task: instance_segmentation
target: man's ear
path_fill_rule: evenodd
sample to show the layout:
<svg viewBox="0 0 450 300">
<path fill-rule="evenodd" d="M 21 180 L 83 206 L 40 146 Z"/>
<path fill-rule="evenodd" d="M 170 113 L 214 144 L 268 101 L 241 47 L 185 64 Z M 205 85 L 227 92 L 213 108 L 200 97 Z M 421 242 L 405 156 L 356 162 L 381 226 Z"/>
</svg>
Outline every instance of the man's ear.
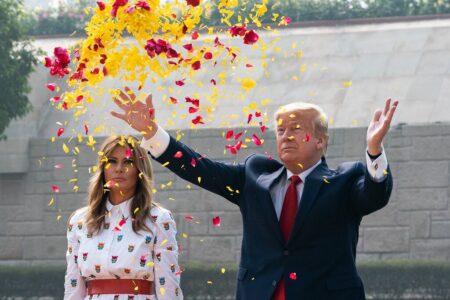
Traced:
<svg viewBox="0 0 450 300">
<path fill-rule="evenodd" d="M 318 138 L 317 136 L 317 148 L 319 149 L 323 149 L 325 145 L 324 144 L 324 138 L 319 136 Z"/>
</svg>

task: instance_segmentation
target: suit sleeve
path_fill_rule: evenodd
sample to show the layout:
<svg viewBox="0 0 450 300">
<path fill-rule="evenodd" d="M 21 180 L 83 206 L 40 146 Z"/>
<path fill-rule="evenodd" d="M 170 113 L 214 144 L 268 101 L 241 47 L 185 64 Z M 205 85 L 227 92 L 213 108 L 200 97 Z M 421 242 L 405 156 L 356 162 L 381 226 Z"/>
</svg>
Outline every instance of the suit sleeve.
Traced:
<svg viewBox="0 0 450 300">
<path fill-rule="evenodd" d="M 393 181 L 389 166 L 387 166 L 387 170 L 383 170 L 385 176 L 380 180 L 373 177 L 369 172 L 366 166 L 361 163 L 357 163 L 354 168 L 354 173 L 356 174 L 352 183 L 351 192 L 351 201 L 352 211 L 361 216 L 367 215 L 378 210 L 387 205 L 392 191 Z"/>
<path fill-rule="evenodd" d="M 244 164 L 238 164 L 234 165 L 215 161 L 202 156 L 182 143 L 171 137 L 168 147 L 160 156 L 155 159 L 180 177 L 200 187 L 210 191 L 223 197 L 235 204 L 239 205 L 239 196 L 244 184 Z"/>
<path fill-rule="evenodd" d="M 169 211 L 164 210 L 157 218 L 154 244 L 154 255 L 155 291 L 157 299 L 169 299 L 173 300 L 178 299 L 183 299 L 183 295 L 180 286 L 180 277 L 181 271 L 178 262 L 178 246 L 176 238 L 177 231 L 175 222 Z"/>
<path fill-rule="evenodd" d="M 78 267 L 78 260 L 79 238 L 77 232 L 77 223 L 80 217 L 80 210 L 77 210 L 72 216 L 69 220 L 67 232 L 68 247 L 66 254 L 67 268 L 65 276 L 64 289 L 65 287 L 64 296 L 64 300 L 78 300 L 83 299 L 86 295 L 86 287 L 84 278 L 81 275 L 80 271 Z"/>
</svg>

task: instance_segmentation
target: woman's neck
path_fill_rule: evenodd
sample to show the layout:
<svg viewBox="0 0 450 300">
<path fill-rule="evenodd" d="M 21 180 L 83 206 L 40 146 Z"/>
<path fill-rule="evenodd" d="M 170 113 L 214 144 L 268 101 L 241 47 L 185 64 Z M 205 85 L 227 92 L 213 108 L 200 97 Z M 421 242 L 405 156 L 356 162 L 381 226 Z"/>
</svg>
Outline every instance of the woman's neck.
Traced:
<svg viewBox="0 0 450 300">
<path fill-rule="evenodd" d="M 134 191 L 126 191 L 128 192 L 120 191 L 115 191 L 111 190 L 109 193 L 109 200 L 113 205 L 117 205 L 129 199 L 134 196 Z"/>
</svg>

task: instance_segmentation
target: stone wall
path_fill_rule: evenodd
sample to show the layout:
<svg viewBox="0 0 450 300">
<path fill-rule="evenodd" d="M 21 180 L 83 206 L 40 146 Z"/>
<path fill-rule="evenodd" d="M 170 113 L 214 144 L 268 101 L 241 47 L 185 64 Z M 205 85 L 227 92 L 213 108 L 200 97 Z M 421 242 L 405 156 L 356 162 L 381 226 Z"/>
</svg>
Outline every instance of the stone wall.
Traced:
<svg viewBox="0 0 450 300">
<path fill-rule="evenodd" d="M 429 125 L 400 125 L 392 129 L 385 143 L 386 152 L 394 178 L 394 190 L 389 205 L 382 210 L 364 218 L 360 232 L 361 237 L 358 246 L 358 260 L 408 259 L 436 259 L 450 261 L 450 189 L 449 185 L 450 153 L 450 124 L 433 124 Z M 73 151 L 77 141 L 59 140 L 54 143 L 45 139 L 31 139 L 29 146 L 29 169 L 27 173 L 0 174 L 0 263 L 49 264 L 63 264 L 66 246 L 65 229 L 67 219 L 73 210 L 84 205 L 89 174 L 87 169 L 94 164 L 97 151 L 79 144 L 80 153 L 64 154 L 61 148 L 63 142 L 68 143 Z M 187 183 L 154 163 L 157 191 L 156 198 L 161 204 L 174 212 L 180 235 L 179 240 L 184 248 L 181 260 L 220 261 L 238 261 L 242 234 L 240 213 L 237 207 L 223 199 L 193 186 L 189 188 Z M 223 130 L 208 129 L 195 131 L 186 131 L 181 140 L 211 158 L 231 161 L 240 161 L 250 153 L 257 151 L 276 157 L 273 131 L 265 133 L 265 141 L 262 148 L 251 147 L 243 149 L 237 157 L 223 153 L 227 142 L 222 136 Z M 328 164 L 332 168 L 343 161 L 364 159 L 365 141 L 365 128 L 332 128 L 328 156 Z M 221 216 L 221 227 L 214 227 L 211 220 L 215 216 Z M 61 189 L 57 195 L 53 192 L 51 185 L 56 185 Z M 54 164 L 64 164 L 64 169 L 55 169 Z M 74 184 L 80 188 L 76 194 L 73 190 Z M 192 221 L 184 219 L 188 215 L 195 217 Z M 251 138 L 251 129 L 245 135 Z M 53 205 L 48 205 L 53 196 Z"/>
</svg>

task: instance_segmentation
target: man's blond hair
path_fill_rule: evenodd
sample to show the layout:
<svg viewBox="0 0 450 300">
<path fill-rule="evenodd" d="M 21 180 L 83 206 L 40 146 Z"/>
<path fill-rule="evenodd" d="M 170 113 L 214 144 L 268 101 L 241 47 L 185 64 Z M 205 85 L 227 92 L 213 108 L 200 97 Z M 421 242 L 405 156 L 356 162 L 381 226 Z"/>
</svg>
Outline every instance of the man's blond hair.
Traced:
<svg viewBox="0 0 450 300">
<path fill-rule="evenodd" d="M 304 102 L 295 102 L 282 106 L 278 108 L 274 115 L 275 125 L 276 129 L 278 118 L 280 114 L 289 113 L 302 112 L 313 115 L 312 121 L 312 125 L 314 130 L 314 135 L 322 137 L 324 140 L 325 146 L 323 150 L 323 155 L 325 155 L 327 150 L 328 142 L 329 138 L 328 129 L 328 119 L 325 113 L 321 107 L 315 104 Z"/>
</svg>

